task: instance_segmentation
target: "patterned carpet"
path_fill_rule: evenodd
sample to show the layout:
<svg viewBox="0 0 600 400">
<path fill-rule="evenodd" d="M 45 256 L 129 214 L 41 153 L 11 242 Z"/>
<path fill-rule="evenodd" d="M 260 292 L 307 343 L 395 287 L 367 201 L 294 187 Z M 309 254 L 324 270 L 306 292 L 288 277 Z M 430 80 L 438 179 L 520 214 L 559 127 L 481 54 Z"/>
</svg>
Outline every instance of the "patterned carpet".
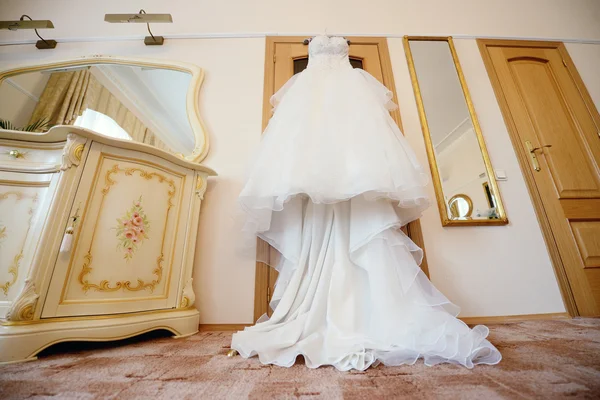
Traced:
<svg viewBox="0 0 600 400">
<path fill-rule="evenodd" d="M 231 332 L 204 332 L 186 339 L 174 340 L 162 333 L 153 333 L 116 343 L 76 343 L 60 344 L 45 351 L 38 361 L 0 366 L 0 399 L 36 398 L 87 399 L 101 398 L 114 399 L 241 399 L 245 398 L 258 399 L 386 399 L 395 398 L 506 399 L 600 398 L 600 319 L 575 319 L 555 321 L 534 321 L 491 326 L 490 339 L 504 355 L 503 361 L 498 366 L 479 366 L 472 370 L 452 365 L 425 366 L 420 362 L 413 366 L 391 367 L 378 366 L 365 372 L 341 373 L 330 367 L 308 370 L 300 360 L 291 368 L 264 366 L 256 359 L 226 358 Z"/>
</svg>

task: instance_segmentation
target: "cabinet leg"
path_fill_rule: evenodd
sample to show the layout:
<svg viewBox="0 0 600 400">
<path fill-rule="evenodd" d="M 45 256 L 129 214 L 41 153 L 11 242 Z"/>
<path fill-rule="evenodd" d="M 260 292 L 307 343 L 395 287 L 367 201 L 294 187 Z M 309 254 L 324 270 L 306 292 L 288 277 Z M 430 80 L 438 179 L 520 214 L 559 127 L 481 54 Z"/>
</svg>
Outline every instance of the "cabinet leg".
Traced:
<svg viewBox="0 0 600 400">
<path fill-rule="evenodd" d="M 0 365 L 8 363 L 34 360 L 39 352 L 54 344 L 69 341 L 112 341 L 119 340 L 142 334 L 153 330 L 164 329 L 172 332 L 177 339 L 193 335 L 198 331 L 199 321 L 199 312 L 194 309 L 179 310 L 174 309 L 157 312 L 132 314 L 124 316 L 90 318 L 82 322 L 76 318 L 62 321 L 55 321 L 51 318 L 22 325 L 0 325 Z"/>
</svg>

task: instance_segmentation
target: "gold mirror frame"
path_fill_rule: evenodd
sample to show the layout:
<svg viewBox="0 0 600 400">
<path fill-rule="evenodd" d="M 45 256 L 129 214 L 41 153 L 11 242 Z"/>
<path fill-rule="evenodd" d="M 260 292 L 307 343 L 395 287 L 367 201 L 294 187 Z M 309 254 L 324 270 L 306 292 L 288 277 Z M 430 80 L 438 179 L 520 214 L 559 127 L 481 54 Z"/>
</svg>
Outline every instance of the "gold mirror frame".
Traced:
<svg viewBox="0 0 600 400">
<path fill-rule="evenodd" d="M 171 70 L 187 73 L 191 75 L 191 79 L 186 98 L 186 108 L 188 120 L 194 134 L 195 146 L 193 151 L 189 155 L 177 154 L 182 158 L 191 162 L 199 163 L 207 156 L 209 148 L 209 137 L 205 125 L 200 117 L 199 108 L 199 97 L 200 89 L 204 79 L 204 71 L 198 66 L 191 64 L 173 61 L 166 62 L 141 58 L 136 58 L 96 55 L 66 59 L 50 63 L 30 64 L 3 71 L 0 71 L 0 86 L 6 78 L 21 74 L 63 67 L 80 66 L 92 64 L 114 64 L 156 68 Z"/>
<path fill-rule="evenodd" d="M 461 67 L 459 61 L 457 53 L 454 46 L 452 37 L 404 36 L 403 42 L 415 98 L 417 105 L 429 163 L 433 179 L 433 183 L 441 219 L 442 226 L 458 226 L 507 225 L 508 221 L 492 166 L 482 133 Z M 409 41 L 442 41 L 447 42 L 449 47 L 470 116 L 480 149 L 488 179 L 497 203 L 496 210 L 499 218 L 493 219 L 480 219 L 454 220 L 449 217 L 441 180 L 433 144 L 430 133 L 412 54 Z"/>
</svg>

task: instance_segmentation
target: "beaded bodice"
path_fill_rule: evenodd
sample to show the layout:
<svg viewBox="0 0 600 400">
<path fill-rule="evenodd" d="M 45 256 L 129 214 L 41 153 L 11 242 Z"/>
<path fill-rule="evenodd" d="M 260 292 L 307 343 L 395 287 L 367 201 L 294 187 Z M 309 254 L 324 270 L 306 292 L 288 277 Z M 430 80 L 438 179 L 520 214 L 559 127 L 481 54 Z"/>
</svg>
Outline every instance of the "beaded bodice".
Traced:
<svg viewBox="0 0 600 400">
<path fill-rule="evenodd" d="M 346 39 L 342 37 L 316 36 L 309 42 L 309 60 L 308 67 L 311 68 L 317 67 L 334 68 L 346 67 L 344 68 L 352 68 L 348 58 L 349 51 L 349 47 Z"/>
</svg>

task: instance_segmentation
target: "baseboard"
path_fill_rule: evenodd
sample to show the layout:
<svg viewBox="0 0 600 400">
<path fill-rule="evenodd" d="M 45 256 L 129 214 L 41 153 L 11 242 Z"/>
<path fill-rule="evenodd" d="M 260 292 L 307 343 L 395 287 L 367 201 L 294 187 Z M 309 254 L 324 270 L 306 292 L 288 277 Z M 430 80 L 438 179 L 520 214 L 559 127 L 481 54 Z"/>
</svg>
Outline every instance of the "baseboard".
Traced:
<svg viewBox="0 0 600 400">
<path fill-rule="evenodd" d="M 464 322 L 469 325 L 486 324 L 498 324 L 527 321 L 532 320 L 552 320 L 569 319 L 571 318 L 569 314 L 565 312 L 561 313 L 533 314 L 531 314 L 500 316 L 466 317 L 458 317 Z"/>
<path fill-rule="evenodd" d="M 237 331 L 242 330 L 246 327 L 253 325 L 251 324 L 199 324 L 199 332 L 216 331 Z"/>
<path fill-rule="evenodd" d="M 569 319 L 571 318 L 568 313 L 565 312 L 561 313 L 531 314 L 500 316 L 467 317 L 459 317 L 459 319 L 469 325 L 486 324 L 499 324 L 517 322 L 521 322 L 531 320 L 554 320 Z M 198 329 L 202 332 L 213 331 L 237 331 L 242 330 L 246 327 L 254 325 L 252 324 L 200 324 Z"/>
</svg>

